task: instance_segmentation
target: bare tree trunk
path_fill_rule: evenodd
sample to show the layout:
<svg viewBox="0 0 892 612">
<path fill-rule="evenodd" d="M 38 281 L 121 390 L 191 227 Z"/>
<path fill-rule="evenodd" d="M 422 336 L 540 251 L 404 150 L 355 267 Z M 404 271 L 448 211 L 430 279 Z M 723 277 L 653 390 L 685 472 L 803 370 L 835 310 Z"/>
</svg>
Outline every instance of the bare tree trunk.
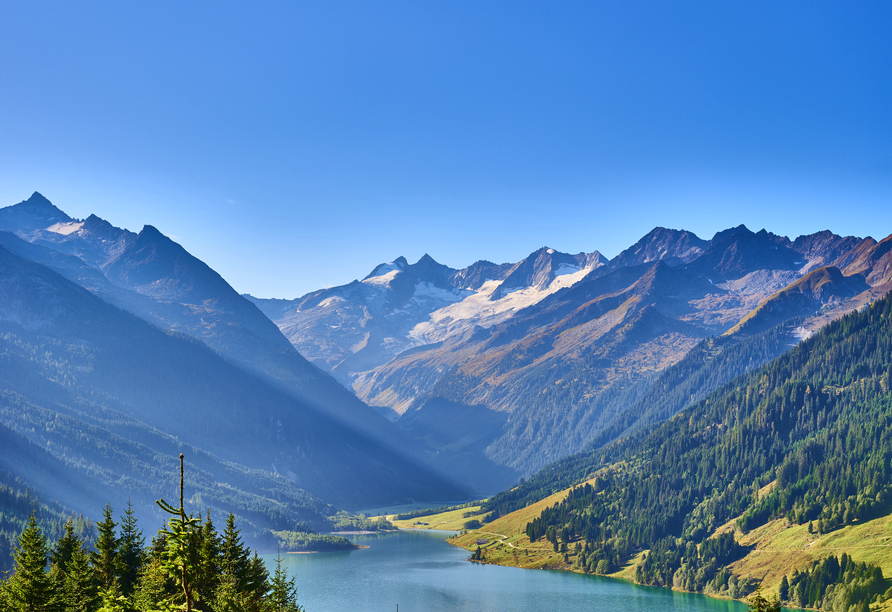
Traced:
<svg viewBox="0 0 892 612">
<path fill-rule="evenodd" d="M 192 603 L 191 590 L 188 583 L 186 563 L 184 562 L 181 569 L 181 581 L 186 601 L 186 608 L 187 612 L 192 612 Z M 180 503 L 179 508 L 181 521 L 185 525 L 186 518 L 184 508 L 184 456 L 181 452 L 180 457 Z"/>
</svg>

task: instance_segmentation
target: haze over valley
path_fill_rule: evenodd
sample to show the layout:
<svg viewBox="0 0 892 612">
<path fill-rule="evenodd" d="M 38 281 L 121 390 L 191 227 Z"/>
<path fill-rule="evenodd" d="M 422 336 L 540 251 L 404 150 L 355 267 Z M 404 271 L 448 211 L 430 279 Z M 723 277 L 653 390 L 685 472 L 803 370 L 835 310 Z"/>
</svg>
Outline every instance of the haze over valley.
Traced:
<svg viewBox="0 0 892 612">
<path fill-rule="evenodd" d="M 455 612 L 561 612 L 565 610 L 712 612 L 892 612 L 892 4 L 881 2 L 497 2 L 166 3 L 5 3 L 0 16 L 0 612 Z"/>
</svg>

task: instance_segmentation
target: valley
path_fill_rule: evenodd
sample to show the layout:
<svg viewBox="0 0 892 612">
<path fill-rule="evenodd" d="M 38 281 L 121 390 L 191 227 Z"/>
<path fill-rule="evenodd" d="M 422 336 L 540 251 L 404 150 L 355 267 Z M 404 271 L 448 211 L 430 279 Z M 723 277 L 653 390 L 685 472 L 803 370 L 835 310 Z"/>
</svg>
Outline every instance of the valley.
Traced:
<svg viewBox="0 0 892 612">
<path fill-rule="evenodd" d="M 132 508 L 148 521 L 162 517 L 154 503 L 174 488 L 175 456 L 189 456 L 187 506 L 198 513 L 232 513 L 244 525 L 246 542 L 261 550 L 350 549 L 330 532 L 390 527 L 349 511 L 446 499 L 467 500 L 441 514 L 389 517 L 398 528 L 463 531 L 449 540 L 484 564 L 560 569 L 742 600 L 758 585 L 800 606 L 881 610 L 892 597 L 871 572 L 889 576 L 890 464 L 889 435 L 889 290 L 892 286 L 892 236 L 879 241 L 823 232 L 792 239 L 738 225 L 705 240 L 687 231 L 657 228 L 611 260 L 595 251 L 570 255 L 543 246 L 518 263 L 479 262 L 460 270 L 440 264 L 427 254 L 413 265 L 404 258 L 376 266 L 364 279 L 287 301 L 239 295 L 220 275 L 150 224 L 137 234 L 95 217 L 74 220 L 37 192 L 28 200 L 0 210 L 0 434 L 0 555 L 8 561 L 35 506 L 51 540 L 62 536 L 65 518 L 78 515 L 78 536 L 91 544 L 103 504 Z M 823 577 L 829 564 L 866 587 L 860 592 Z"/>
</svg>

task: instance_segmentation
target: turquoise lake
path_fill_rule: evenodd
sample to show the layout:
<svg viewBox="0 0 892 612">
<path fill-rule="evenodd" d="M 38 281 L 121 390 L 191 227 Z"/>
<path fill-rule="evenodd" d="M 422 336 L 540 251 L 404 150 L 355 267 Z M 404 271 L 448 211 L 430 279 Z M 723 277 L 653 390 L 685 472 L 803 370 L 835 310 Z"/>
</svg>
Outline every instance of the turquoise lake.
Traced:
<svg viewBox="0 0 892 612">
<path fill-rule="evenodd" d="M 283 555 L 283 564 L 297 580 L 299 603 L 309 612 L 395 612 L 398 606 L 400 612 L 550 612 L 584 610 L 600 610 L 612 612 L 746 612 L 746 606 L 739 603 L 652 587 L 644 587 L 618 580 L 559 571 L 531 570 L 469 563 L 467 551 L 449 545 L 444 541 L 450 533 L 439 531 L 402 531 L 388 534 L 347 536 L 355 543 L 370 548 L 345 552 Z M 262 556 L 269 566 L 274 569 L 276 554 Z"/>
</svg>

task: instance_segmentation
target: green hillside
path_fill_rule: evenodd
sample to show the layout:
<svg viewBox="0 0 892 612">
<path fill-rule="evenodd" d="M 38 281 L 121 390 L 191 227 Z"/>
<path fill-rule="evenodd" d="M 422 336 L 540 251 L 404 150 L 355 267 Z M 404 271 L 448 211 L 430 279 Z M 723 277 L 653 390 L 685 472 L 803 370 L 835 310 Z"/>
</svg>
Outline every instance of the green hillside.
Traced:
<svg viewBox="0 0 892 612">
<path fill-rule="evenodd" d="M 579 455 L 551 466 L 514 491 L 494 497 L 487 505 L 492 517 L 509 513 L 522 502 L 543 497 L 541 482 L 573 484 L 597 473 L 597 480 L 570 492 L 563 502 L 547 508 L 526 524 L 525 534 L 532 543 L 547 540 L 560 550 L 567 543 L 568 564 L 587 571 L 612 574 L 645 550 L 633 578 L 639 582 L 742 598 L 761 578 L 787 576 L 791 588 L 786 597 L 795 604 L 827 607 L 881 600 L 889 585 L 874 573 L 889 565 L 874 558 L 867 567 L 849 566 L 858 540 L 846 535 L 843 546 L 824 550 L 836 558 L 832 567 L 793 557 L 785 568 L 751 572 L 742 583 L 727 567 L 743 569 L 742 561 L 757 553 L 757 540 L 751 535 L 777 522 L 821 540 L 882 519 L 892 512 L 892 300 L 888 297 L 838 321 L 778 359 L 735 380 L 658 427 L 637 433 L 600 451 Z M 847 575 L 861 586 L 850 593 L 830 586 Z M 882 546 L 887 533 L 872 539 L 862 536 L 869 545 Z"/>
</svg>

